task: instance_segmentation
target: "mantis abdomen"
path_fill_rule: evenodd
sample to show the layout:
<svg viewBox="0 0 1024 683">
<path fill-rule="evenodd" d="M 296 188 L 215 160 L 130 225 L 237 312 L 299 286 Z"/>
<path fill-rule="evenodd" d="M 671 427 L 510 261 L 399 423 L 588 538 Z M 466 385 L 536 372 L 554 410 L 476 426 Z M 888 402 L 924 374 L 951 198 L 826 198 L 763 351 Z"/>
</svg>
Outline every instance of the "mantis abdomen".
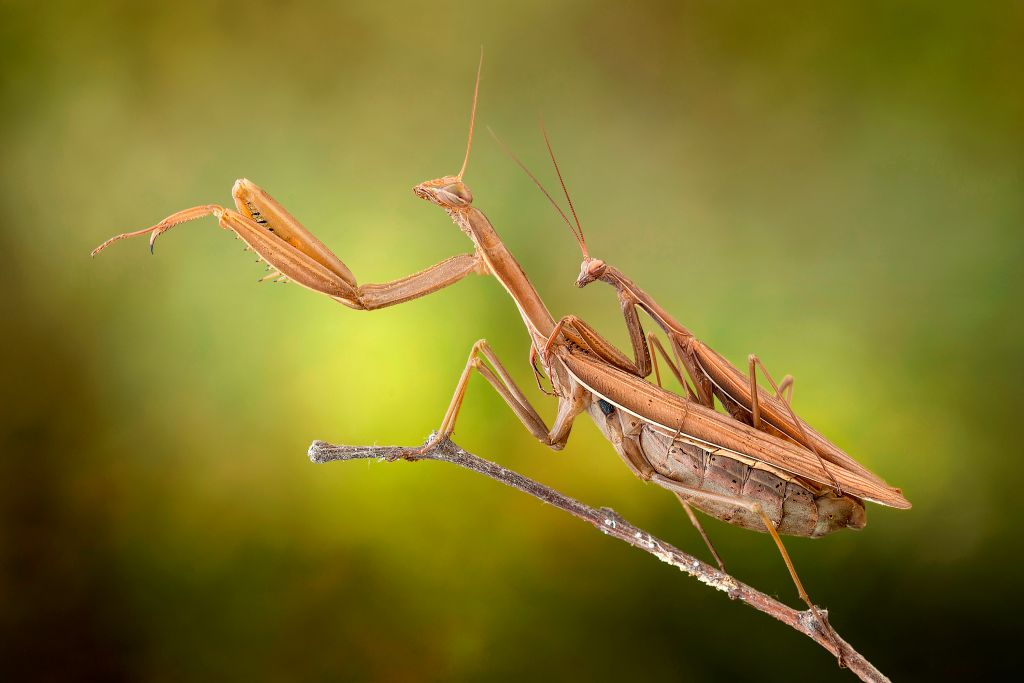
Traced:
<svg viewBox="0 0 1024 683">
<path fill-rule="evenodd" d="M 850 495 L 837 496 L 831 489 L 816 491 L 781 471 L 754 460 L 738 457 L 733 453 L 706 449 L 687 441 L 680 435 L 666 435 L 650 424 L 602 400 L 596 400 L 589 411 L 601 430 L 635 473 L 643 479 L 652 479 L 674 492 L 683 500 L 709 515 L 736 526 L 761 532 L 767 531 L 762 516 L 748 506 L 737 505 L 735 501 L 740 500 L 758 504 L 781 534 L 816 538 L 844 528 L 861 529 L 867 521 L 863 502 Z"/>
</svg>

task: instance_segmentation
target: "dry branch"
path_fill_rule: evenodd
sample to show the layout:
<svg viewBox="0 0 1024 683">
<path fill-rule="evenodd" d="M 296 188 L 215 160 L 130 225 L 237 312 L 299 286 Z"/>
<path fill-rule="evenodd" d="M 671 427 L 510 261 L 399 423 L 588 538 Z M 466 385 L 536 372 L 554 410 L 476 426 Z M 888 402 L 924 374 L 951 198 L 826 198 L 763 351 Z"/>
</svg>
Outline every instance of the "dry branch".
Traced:
<svg viewBox="0 0 1024 683">
<path fill-rule="evenodd" d="M 810 610 L 799 611 L 792 608 L 636 527 L 608 508 L 595 509 L 508 469 L 467 452 L 449 440 L 444 440 L 421 452 L 413 448 L 394 446 L 356 446 L 334 445 L 321 441 L 313 441 L 307 453 L 314 464 L 339 460 L 374 459 L 386 461 L 405 460 L 433 460 L 451 463 L 484 475 L 554 506 L 589 523 L 607 535 L 617 538 L 674 566 L 700 581 L 772 617 L 811 638 L 843 663 L 863 681 L 880 682 L 889 680 L 844 640 L 826 632 Z"/>
</svg>

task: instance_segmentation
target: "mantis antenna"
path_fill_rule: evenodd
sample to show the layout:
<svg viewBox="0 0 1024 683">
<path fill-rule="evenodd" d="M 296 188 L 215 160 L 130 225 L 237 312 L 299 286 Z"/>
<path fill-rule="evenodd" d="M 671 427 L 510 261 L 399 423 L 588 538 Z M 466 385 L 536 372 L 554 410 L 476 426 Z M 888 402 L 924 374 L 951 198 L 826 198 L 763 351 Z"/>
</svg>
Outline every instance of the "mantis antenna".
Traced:
<svg viewBox="0 0 1024 683">
<path fill-rule="evenodd" d="M 468 164 L 473 137 L 478 98 L 479 87 L 481 78 L 483 55 L 483 49 L 481 46 L 481 50 L 473 96 L 471 112 L 471 117 L 466 151 L 463 163 L 457 178 L 461 181 Z"/>
<path fill-rule="evenodd" d="M 569 193 L 568 192 L 550 143 L 549 137 L 542 121 L 541 122 L 541 128 L 550 157 L 552 161 L 565 196 L 576 224 L 576 229 L 574 233 L 580 245 L 584 258 L 588 259 L 589 257 L 582 228 Z"/>
<path fill-rule="evenodd" d="M 489 126 L 487 130 L 503 150 L 528 176 L 540 190 L 563 219 L 582 249 L 584 257 L 589 257 L 587 251 L 585 243 L 582 239 L 582 232 L 578 233 L 576 229 L 563 210 L 532 172 L 529 169 L 505 144 Z"/>
</svg>

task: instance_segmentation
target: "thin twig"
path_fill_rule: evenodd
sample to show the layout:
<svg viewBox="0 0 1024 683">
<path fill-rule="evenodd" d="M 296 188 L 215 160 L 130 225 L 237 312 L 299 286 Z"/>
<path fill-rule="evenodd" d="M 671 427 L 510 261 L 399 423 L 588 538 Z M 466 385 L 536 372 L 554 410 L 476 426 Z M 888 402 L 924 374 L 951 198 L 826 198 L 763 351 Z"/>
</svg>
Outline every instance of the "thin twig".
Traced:
<svg viewBox="0 0 1024 683">
<path fill-rule="evenodd" d="M 613 536 L 674 566 L 700 581 L 772 617 L 811 638 L 834 656 L 842 655 L 841 661 L 863 681 L 886 682 L 890 680 L 838 635 L 829 636 L 810 610 L 798 611 L 788 606 L 631 524 L 609 508 L 594 509 L 511 470 L 467 452 L 449 440 L 443 440 L 420 452 L 416 449 L 396 446 L 358 446 L 334 445 L 321 441 L 313 441 L 307 453 L 314 464 L 339 460 L 374 459 L 386 461 L 405 460 L 433 460 L 451 463 L 484 475 L 554 506 L 589 523 L 606 535 Z"/>
</svg>

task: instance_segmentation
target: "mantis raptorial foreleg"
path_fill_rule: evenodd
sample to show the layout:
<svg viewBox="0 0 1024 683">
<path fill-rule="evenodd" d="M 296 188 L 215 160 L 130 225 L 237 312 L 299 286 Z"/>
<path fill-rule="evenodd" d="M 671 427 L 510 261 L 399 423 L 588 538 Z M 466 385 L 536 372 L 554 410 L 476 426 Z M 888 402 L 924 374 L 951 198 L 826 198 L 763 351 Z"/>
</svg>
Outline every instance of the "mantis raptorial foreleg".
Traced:
<svg viewBox="0 0 1024 683">
<path fill-rule="evenodd" d="M 637 311 L 636 303 L 625 292 L 620 292 L 619 298 L 621 310 L 625 319 L 633 354 L 633 361 L 603 337 L 587 323 L 574 315 L 568 315 L 559 320 L 544 349 L 545 357 L 550 353 L 550 349 L 557 339 L 560 333 L 564 333 L 570 340 L 593 353 L 604 360 L 630 373 L 642 378 L 649 376 L 655 367 L 650 346 L 651 340 L 657 343 L 655 338 L 645 336 Z M 569 330 L 576 332 L 575 337 Z"/>
<path fill-rule="evenodd" d="M 696 371 L 695 363 L 692 358 L 688 358 L 686 349 L 675 339 L 671 337 L 670 342 L 678 364 L 685 368 L 696 391 L 695 392 L 684 378 L 678 366 L 672 362 L 660 341 L 652 334 L 645 336 L 639 317 L 639 302 L 625 290 L 620 289 L 617 293 L 624 320 L 638 364 L 646 374 L 633 373 L 645 378 L 653 367 L 653 349 L 659 351 L 679 382 L 684 388 L 690 398 L 708 407 L 714 407 L 714 398 L 710 382 L 704 374 Z M 646 362 L 647 366 L 640 366 L 641 357 Z"/>
<path fill-rule="evenodd" d="M 210 215 L 215 215 L 221 228 L 231 230 L 261 257 L 273 271 L 266 279 L 287 279 L 316 292 L 322 293 L 351 308 L 363 310 L 374 310 L 424 296 L 453 284 L 473 272 L 485 273 L 478 253 L 453 256 L 417 273 L 385 283 L 359 285 L 347 266 L 265 191 L 245 179 L 236 182 L 232 191 L 237 210 L 227 209 L 218 205 L 202 205 L 175 213 L 150 228 L 118 235 L 106 241 L 93 251 L 93 256 L 118 240 L 149 234 L 151 251 L 157 237 L 176 225 Z"/>
<path fill-rule="evenodd" d="M 784 435 L 777 428 L 761 420 L 759 400 L 756 378 L 756 367 L 759 366 L 788 413 L 791 424 L 801 438 L 800 443 L 806 445 L 816 456 L 823 470 L 830 480 L 837 494 L 842 494 L 842 489 L 834 475 L 827 467 L 816 445 L 808 436 L 801 420 L 797 417 L 790 404 L 783 396 L 783 390 L 773 379 L 756 355 L 751 354 L 749 358 L 749 380 L 751 400 L 750 412 L 739 402 L 724 392 L 717 392 L 718 398 L 729 413 L 736 419 L 743 421 L 749 420 L 753 427 L 774 435 Z M 666 330 L 674 352 L 679 362 L 686 370 L 696 390 L 695 400 L 709 408 L 714 408 L 715 386 L 707 373 L 703 371 L 694 354 L 688 350 L 687 343 L 692 337 L 679 338 L 672 330 Z M 642 335 L 637 310 L 640 306 L 640 302 L 622 288 L 618 293 L 624 315 L 625 323 L 632 339 L 638 333 Z M 787 388 L 792 388 L 792 378 L 788 377 L 789 381 Z"/>
<path fill-rule="evenodd" d="M 679 382 L 686 390 L 688 397 L 708 407 L 713 407 L 714 398 L 710 382 L 703 374 L 696 371 L 696 364 L 690 353 L 672 336 L 669 340 L 678 365 L 672 362 L 660 341 L 652 334 L 648 335 L 645 340 L 643 329 L 639 318 L 640 302 L 624 289 L 618 289 L 617 294 L 625 325 L 634 349 L 639 345 L 643 346 L 645 353 L 653 353 L 653 348 L 660 352 Z M 685 368 L 690 380 L 690 384 L 684 379 L 679 366 Z M 696 391 L 690 387 L 691 382 Z"/>
<path fill-rule="evenodd" d="M 485 340 L 479 340 L 474 344 L 458 381 L 451 401 L 434 439 L 425 449 L 430 447 L 433 441 L 451 437 L 463 401 L 472 371 L 476 370 L 492 386 L 530 432 L 540 441 L 554 450 L 562 450 L 567 440 L 574 420 L 586 407 L 586 392 L 577 385 L 569 397 L 559 397 L 558 413 L 550 431 L 543 420 Z M 494 367 L 493 372 L 481 359 L 481 355 Z"/>
<path fill-rule="evenodd" d="M 651 357 L 641 328 L 638 338 L 630 338 L 633 345 L 634 360 L 630 359 L 586 322 L 573 315 L 567 315 L 557 322 L 543 350 L 545 358 L 550 356 L 551 348 L 561 335 L 605 361 L 625 371 L 642 378 L 646 377 L 653 371 Z"/>
<path fill-rule="evenodd" d="M 351 301 L 345 300 L 339 301 L 349 307 L 365 310 L 374 310 L 402 303 L 425 296 L 455 283 L 472 273 L 480 273 L 481 262 L 477 254 L 461 254 L 449 258 L 414 274 L 384 283 L 368 283 L 355 288 L 355 298 Z"/>
<path fill-rule="evenodd" d="M 639 376 L 646 377 L 650 374 L 653 362 L 651 358 L 651 351 L 634 303 L 623 292 L 619 297 L 620 309 L 623 313 Z"/>
</svg>

